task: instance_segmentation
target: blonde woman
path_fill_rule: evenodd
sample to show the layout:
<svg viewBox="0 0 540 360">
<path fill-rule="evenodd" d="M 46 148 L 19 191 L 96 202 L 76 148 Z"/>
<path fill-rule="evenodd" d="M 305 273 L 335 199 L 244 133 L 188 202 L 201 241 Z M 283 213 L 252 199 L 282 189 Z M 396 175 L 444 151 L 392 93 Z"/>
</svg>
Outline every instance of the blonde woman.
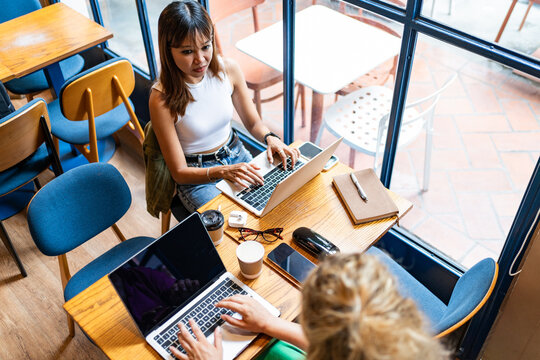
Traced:
<svg viewBox="0 0 540 360">
<path fill-rule="evenodd" d="M 242 321 L 223 314 L 223 319 L 234 326 L 255 332 L 261 332 L 294 345 L 306 351 L 306 356 L 302 351 L 283 342 L 279 342 L 258 358 L 268 360 L 278 359 L 339 360 L 385 360 L 390 359 L 411 360 L 415 359 L 432 360 L 448 359 L 448 354 L 441 345 L 427 330 L 427 324 L 411 299 L 405 299 L 398 292 L 395 280 L 382 263 L 375 257 L 363 254 L 348 254 L 328 257 L 320 265 L 306 280 L 302 293 L 302 313 L 299 324 L 289 322 L 271 315 L 255 301 L 245 296 L 235 296 L 221 301 L 216 306 L 230 309 L 242 315 Z M 211 344 L 203 338 L 198 340 L 192 337 L 184 326 L 178 336 L 182 345 L 188 352 L 187 356 L 174 350 L 175 355 L 181 359 L 221 359 L 220 336 L 216 336 L 216 344 Z M 197 326 L 191 321 L 192 328 Z"/>
</svg>

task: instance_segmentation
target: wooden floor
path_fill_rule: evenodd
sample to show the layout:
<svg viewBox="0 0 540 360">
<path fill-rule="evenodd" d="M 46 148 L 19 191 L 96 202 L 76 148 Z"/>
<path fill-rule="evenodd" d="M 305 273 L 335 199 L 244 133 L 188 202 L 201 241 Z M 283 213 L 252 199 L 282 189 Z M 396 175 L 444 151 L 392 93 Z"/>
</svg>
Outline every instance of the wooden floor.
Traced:
<svg viewBox="0 0 540 360">
<path fill-rule="evenodd" d="M 63 293 L 59 275 L 57 258 L 43 255 L 35 246 L 29 233 L 24 210 L 14 216 L 3 222 L 28 273 L 27 278 L 22 278 L 15 263 L 4 246 L 0 243 L 0 340 L 0 359 L 107 359 L 101 350 L 90 342 L 78 327 L 74 338 L 69 338 L 65 312 L 62 307 L 63 303 Z M 130 209 L 117 224 L 128 238 L 137 235 L 158 236 L 160 231 L 160 222 L 146 212 L 144 180 L 144 164 L 139 144 L 131 134 L 127 132 L 119 134 L 120 145 L 113 157 L 109 162 L 120 170 L 130 187 L 133 200 Z M 68 254 L 68 260 L 73 273 L 119 242 L 112 230 L 106 231 Z M 39 177 L 42 185 L 49 181 L 53 175 L 48 171 Z M 22 106 L 26 100 L 14 101 L 16 107 Z"/>
</svg>

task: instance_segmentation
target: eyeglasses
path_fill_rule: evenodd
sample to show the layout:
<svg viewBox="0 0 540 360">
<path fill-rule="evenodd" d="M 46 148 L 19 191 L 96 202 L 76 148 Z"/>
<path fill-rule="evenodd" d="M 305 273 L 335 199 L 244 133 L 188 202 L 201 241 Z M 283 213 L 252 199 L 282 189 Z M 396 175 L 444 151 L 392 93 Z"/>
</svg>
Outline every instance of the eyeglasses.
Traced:
<svg viewBox="0 0 540 360">
<path fill-rule="evenodd" d="M 246 241 L 256 240 L 260 234 L 263 240 L 270 243 L 274 242 L 279 239 L 284 239 L 281 235 L 283 228 L 273 228 L 261 231 L 256 230 L 248 228 L 241 227 L 239 230 L 242 239 Z"/>
</svg>

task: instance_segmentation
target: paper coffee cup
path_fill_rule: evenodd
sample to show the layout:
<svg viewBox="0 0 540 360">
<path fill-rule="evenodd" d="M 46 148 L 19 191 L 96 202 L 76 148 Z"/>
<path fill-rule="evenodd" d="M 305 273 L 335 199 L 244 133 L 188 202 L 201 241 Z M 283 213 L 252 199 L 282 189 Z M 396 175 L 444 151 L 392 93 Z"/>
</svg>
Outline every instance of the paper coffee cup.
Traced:
<svg viewBox="0 0 540 360">
<path fill-rule="evenodd" d="M 224 216 L 220 211 L 216 210 L 207 210 L 201 214 L 201 219 L 207 230 L 213 242 L 216 246 L 220 244 L 223 238 L 223 234 Z"/>
<path fill-rule="evenodd" d="M 262 272 L 263 259 L 265 251 L 263 245 L 256 241 L 244 241 L 237 247 L 236 252 L 242 275 L 248 279 L 254 279 L 258 277 Z"/>
</svg>

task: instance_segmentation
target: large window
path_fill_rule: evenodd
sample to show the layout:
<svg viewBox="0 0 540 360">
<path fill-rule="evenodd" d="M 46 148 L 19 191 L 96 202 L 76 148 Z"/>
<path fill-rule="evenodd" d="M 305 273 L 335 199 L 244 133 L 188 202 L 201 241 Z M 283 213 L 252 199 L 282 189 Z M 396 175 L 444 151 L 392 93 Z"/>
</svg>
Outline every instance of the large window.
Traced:
<svg viewBox="0 0 540 360">
<path fill-rule="evenodd" d="M 538 85 L 507 67 L 420 34 L 415 55 L 408 95 L 407 102 L 423 97 L 441 87 L 452 74 L 458 75 L 451 85 L 441 94 L 433 115 L 432 143 L 427 145 L 425 130 L 412 144 L 398 149 L 393 173 L 391 189 L 410 199 L 414 204 L 414 210 L 403 219 L 402 225 L 419 237 L 466 267 L 470 267 L 485 257 L 498 259 L 507 235 L 536 163 L 540 149 L 540 114 L 538 110 Z M 428 171 L 429 187 L 427 191 L 420 191 L 426 178 L 424 172 Z M 425 170 L 425 152 L 432 156 L 430 166 Z"/>
<path fill-rule="evenodd" d="M 145 72 L 149 72 L 149 68 L 146 56 L 144 43 L 138 16 L 138 11 L 136 1 L 132 0 L 97 0 L 102 18 L 104 26 L 114 33 L 114 37 L 108 41 L 108 48 L 118 55 L 127 57 L 132 63 Z"/>
</svg>

